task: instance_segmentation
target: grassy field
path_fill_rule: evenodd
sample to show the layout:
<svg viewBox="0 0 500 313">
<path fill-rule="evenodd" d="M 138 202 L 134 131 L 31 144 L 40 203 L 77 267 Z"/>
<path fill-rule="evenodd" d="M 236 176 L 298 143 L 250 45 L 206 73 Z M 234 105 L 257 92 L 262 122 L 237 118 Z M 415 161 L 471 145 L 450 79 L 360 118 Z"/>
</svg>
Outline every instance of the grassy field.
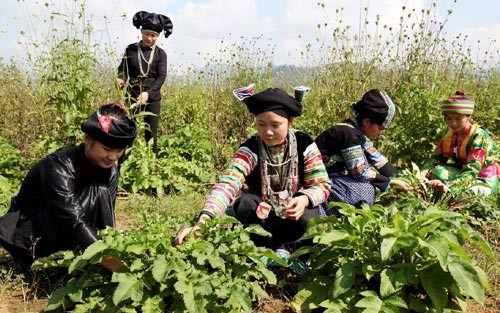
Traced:
<svg viewBox="0 0 500 313">
<path fill-rule="evenodd" d="M 478 103 L 472 119 L 491 132 L 497 143 L 500 132 L 500 51 L 489 51 L 483 54 L 485 59 L 473 58 L 461 35 L 450 37 L 436 16 L 436 3 L 429 3 L 429 8 L 415 13 L 422 24 L 412 25 L 407 14 L 402 13 L 400 27 L 389 30 L 381 24 L 374 34 L 363 28 L 356 35 L 350 32 L 350 26 L 331 27 L 332 46 L 325 46 L 320 59 L 312 58 L 305 47 L 301 64 L 310 64 L 306 67 L 272 65 L 272 51 L 254 50 L 263 38 L 242 39 L 242 43 L 225 43 L 219 54 L 207 56 L 205 67 L 191 68 L 185 74 L 169 67 L 169 76 L 162 90 L 166 96 L 162 103 L 159 134 L 159 158 L 155 157 L 141 136 L 136 141 L 122 172 L 120 184 L 122 191 L 117 201 L 116 218 L 118 228 L 141 232 L 141 216 L 158 214 L 194 220 L 209 186 L 213 183 L 241 141 L 254 131 L 252 115 L 231 94 L 232 89 L 255 83 L 257 92 L 274 85 L 292 92 L 294 85 L 306 85 L 311 88 L 304 101 L 304 115 L 296 119 L 294 126 L 314 137 L 328 127 L 352 115 L 348 106 L 371 88 L 385 89 L 398 106 L 394 124 L 374 144 L 394 163 L 404 169 L 422 165 L 429 157 L 446 127 L 438 104 L 457 90 L 463 90 Z M 48 34 L 43 54 L 33 52 L 37 47 L 26 47 L 31 63 L 0 60 L 0 204 L 0 214 L 6 212 L 27 171 L 40 158 L 60 148 L 81 142 L 80 124 L 98 104 L 124 100 L 124 93 L 114 89 L 115 64 L 100 62 L 99 51 L 111 51 L 116 47 L 92 45 L 86 36 L 92 29 L 92 21 L 84 20 L 71 23 L 83 28 L 83 32 L 62 28 Z M 0 312 L 40 312 L 55 288 L 59 286 L 64 274 L 38 271 L 34 278 L 27 278 L 11 267 L 8 255 L 0 247 Z M 491 290 L 486 290 L 485 306 L 468 300 L 468 312 L 500 313 L 500 220 L 491 220 L 476 227 L 492 248 L 496 259 L 491 259 L 478 247 L 468 244 L 466 250 L 487 275 Z M 291 312 L 289 304 L 296 290 L 289 286 L 266 290 L 273 296 L 254 305 L 254 312 Z M 292 282 L 297 278 L 278 270 L 277 275 Z M 158 197 L 151 196 L 154 189 L 160 193 Z M 65 14 L 52 15 L 55 21 Z M 374 21 L 354 21 L 361 25 Z M 141 135 L 144 125 L 139 124 Z"/>
</svg>

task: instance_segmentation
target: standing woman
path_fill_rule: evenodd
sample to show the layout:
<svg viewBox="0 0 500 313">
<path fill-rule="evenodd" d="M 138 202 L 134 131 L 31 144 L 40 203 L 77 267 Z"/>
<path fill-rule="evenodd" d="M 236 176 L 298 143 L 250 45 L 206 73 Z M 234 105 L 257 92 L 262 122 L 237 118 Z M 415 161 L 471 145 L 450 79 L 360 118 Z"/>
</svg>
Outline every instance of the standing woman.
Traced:
<svg viewBox="0 0 500 313">
<path fill-rule="evenodd" d="M 162 96 L 160 90 L 166 79 L 167 67 L 167 56 L 164 50 L 157 46 L 156 42 L 162 31 L 165 31 L 165 37 L 169 37 L 172 32 L 173 25 L 170 19 L 164 15 L 139 11 L 133 16 L 133 25 L 137 28 L 141 30 L 142 38 L 139 42 L 130 44 L 126 49 L 124 56 L 118 68 L 118 73 L 117 84 L 119 88 L 126 87 L 127 95 L 126 103 L 134 108 L 134 113 L 143 112 L 143 111 L 153 113 L 145 116 L 144 121 L 147 127 L 145 134 L 146 143 L 153 138 L 153 151 L 158 154 L 157 141 L 157 133 Z"/>
</svg>

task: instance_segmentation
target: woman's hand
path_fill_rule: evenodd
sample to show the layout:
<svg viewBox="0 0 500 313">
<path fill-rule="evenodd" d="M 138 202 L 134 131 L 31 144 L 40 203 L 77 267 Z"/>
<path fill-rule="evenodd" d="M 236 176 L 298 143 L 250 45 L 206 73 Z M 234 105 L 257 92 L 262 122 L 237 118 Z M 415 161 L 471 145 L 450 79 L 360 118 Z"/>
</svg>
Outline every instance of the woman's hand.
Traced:
<svg viewBox="0 0 500 313">
<path fill-rule="evenodd" d="M 198 221 L 194 226 L 187 226 L 182 228 L 178 233 L 175 239 L 174 240 L 174 245 L 181 245 L 186 237 L 191 234 L 193 238 L 197 238 L 201 236 L 201 233 L 200 226 L 204 224 L 206 219 L 210 219 L 210 216 L 209 216 L 205 214 L 201 214 Z"/>
<path fill-rule="evenodd" d="M 124 87 L 125 83 L 126 82 L 122 79 L 118 78 L 116 80 L 116 85 L 118 89 L 120 89 Z"/>
<path fill-rule="evenodd" d="M 309 204 L 309 198 L 305 195 L 300 195 L 302 196 L 295 197 L 290 200 L 287 205 L 285 215 L 288 219 L 295 221 L 297 221 L 302 217 L 305 212 L 305 211 Z"/>
<path fill-rule="evenodd" d="M 111 255 L 107 255 L 102 258 L 101 263 L 102 266 L 112 272 L 114 272 L 126 265 L 123 262 L 123 261 L 116 257 Z"/>
<path fill-rule="evenodd" d="M 138 106 L 146 104 L 149 98 L 149 96 L 148 92 L 141 92 L 137 99 L 136 103 Z"/>
<path fill-rule="evenodd" d="M 403 180 L 399 179 L 392 179 L 391 181 L 391 185 L 393 185 L 401 187 L 405 191 L 413 189 L 413 187 L 407 182 Z"/>
<path fill-rule="evenodd" d="M 193 226 L 187 226 L 182 228 L 177 235 L 174 241 L 174 245 L 179 245 L 183 244 L 185 238 L 190 234 L 194 237 L 192 238 L 198 238 L 199 236 L 200 226 L 201 225 L 197 224 Z"/>
<path fill-rule="evenodd" d="M 449 191 L 449 190 L 446 184 L 443 182 L 437 179 L 432 180 L 428 181 L 428 185 L 434 189 L 442 193 L 445 193 Z"/>
</svg>

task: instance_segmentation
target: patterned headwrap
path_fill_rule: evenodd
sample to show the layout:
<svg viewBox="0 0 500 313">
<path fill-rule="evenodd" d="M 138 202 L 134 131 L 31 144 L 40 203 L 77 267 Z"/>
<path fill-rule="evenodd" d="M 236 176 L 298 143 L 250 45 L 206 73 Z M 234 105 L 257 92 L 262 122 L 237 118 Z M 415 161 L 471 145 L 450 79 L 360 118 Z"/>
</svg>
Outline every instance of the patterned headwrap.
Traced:
<svg viewBox="0 0 500 313">
<path fill-rule="evenodd" d="M 286 118 L 301 116 L 302 104 L 293 97 L 291 96 L 285 91 L 279 88 L 269 88 L 254 95 L 253 92 L 253 84 L 249 86 L 240 88 L 234 90 L 233 93 L 238 99 L 246 104 L 248 109 L 252 114 L 257 115 L 264 112 L 271 111 Z"/>
<path fill-rule="evenodd" d="M 136 124 L 127 115 L 123 108 L 117 104 L 105 104 L 100 107 L 91 115 L 87 119 L 81 126 L 82 131 L 87 134 L 93 139 L 108 147 L 113 148 L 123 149 L 132 144 L 137 134 Z"/>
<path fill-rule="evenodd" d="M 468 115 L 472 115 L 475 107 L 475 103 L 474 100 L 466 97 L 463 91 L 457 91 L 454 96 L 447 99 L 443 101 L 441 105 L 441 109 L 443 114 L 454 113 L 458 113 Z"/>
<path fill-rule="evenodd" d="M 161 14 L 151 13 L 144 11 L 138 11 L 133 17 L 133 24 L 136 28 L 144 30 L 149 30 L 159 34 L 164 30 L 165 32 L 165 37 L 169 37 L 172 33 L 173 25 L 170 19 L 166 16 Z"/>
<path fill-rule="evenodd" d="M 369 118 L 373 122 L 382 126 L 385 128 L 388 128 L 392 121 L 395 114 L 395 106 L 392 100 L 385 91 L 376 89 L 372 89 L 364 94 L 360 101 L 357 102 L 352 105 L 352 109 L 361 116 Z"/>
</svg>

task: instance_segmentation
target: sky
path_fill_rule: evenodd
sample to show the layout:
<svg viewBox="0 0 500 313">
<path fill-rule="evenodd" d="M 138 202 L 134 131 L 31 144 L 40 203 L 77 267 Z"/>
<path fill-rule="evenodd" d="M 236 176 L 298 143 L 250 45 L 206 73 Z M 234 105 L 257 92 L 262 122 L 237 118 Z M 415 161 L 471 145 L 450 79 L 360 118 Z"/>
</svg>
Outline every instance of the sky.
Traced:
<svg viewBox="0 0 500 313">
<path fill-rule="evenodd" d="M 437 1 L 395 0 L 205 0 L 85 0 L 2 0 L 0 11 L 0 59 L 22 62 L 28 54 L 34 54 L 45 46 L 50 46 L 49 42 L 55 32 L 62 34 L 79 32 L 83 27 L 77 25 L 70 28 L 60 21 L 65 19 L 74 21 L 81 6 L 85 7 L 85 19 L 91 23 L 92 29 L 88 38 L 106 50 L 110 62 L 118 62 L 127 44 L 139 41 L 140 31 L 132 25 L 132 16 L 138 11 L 161 13 L 170 17 L 173 23 L 173 34 L 168 38 L 161 36 L 157 42 L 168 54 L 169 68 L 184 68 L 188 66 L 203 66 L 211 58 L 227 58 L 227 47 L 242 47 L 255 52 L 248 55 L 256 58 L 263 55 L 277 65 L 285 64 L 304 65 L 301 55 L 307 48 L 317 54 L 321 43 L 329 43 L 333 28 L 340 25 L 352 25 L 352 31 L 359 31 L 359 25 L 365 14 L 370 22 L 366 28 L 369 33 L 375 31 L 374 16 L 379 15 L 381 25 L 397 26 L 404 5 L 406 14 L 413 9 L 429 8 L 432 2 L 438 3 L 434 16 L 439 20 L 445 20 L 449 8 L 453 11 L 446 21 L 445 32 L 451 38 L 457 34 L 468 35 L 470 47 L 480 55 L 480 51 L 500 49 L 500 0 L 441 0 Z M 86 38 L 82 31 L 77 37 Z M 342 7 L 340 13 L 335 12 Z"/>
</svg>

